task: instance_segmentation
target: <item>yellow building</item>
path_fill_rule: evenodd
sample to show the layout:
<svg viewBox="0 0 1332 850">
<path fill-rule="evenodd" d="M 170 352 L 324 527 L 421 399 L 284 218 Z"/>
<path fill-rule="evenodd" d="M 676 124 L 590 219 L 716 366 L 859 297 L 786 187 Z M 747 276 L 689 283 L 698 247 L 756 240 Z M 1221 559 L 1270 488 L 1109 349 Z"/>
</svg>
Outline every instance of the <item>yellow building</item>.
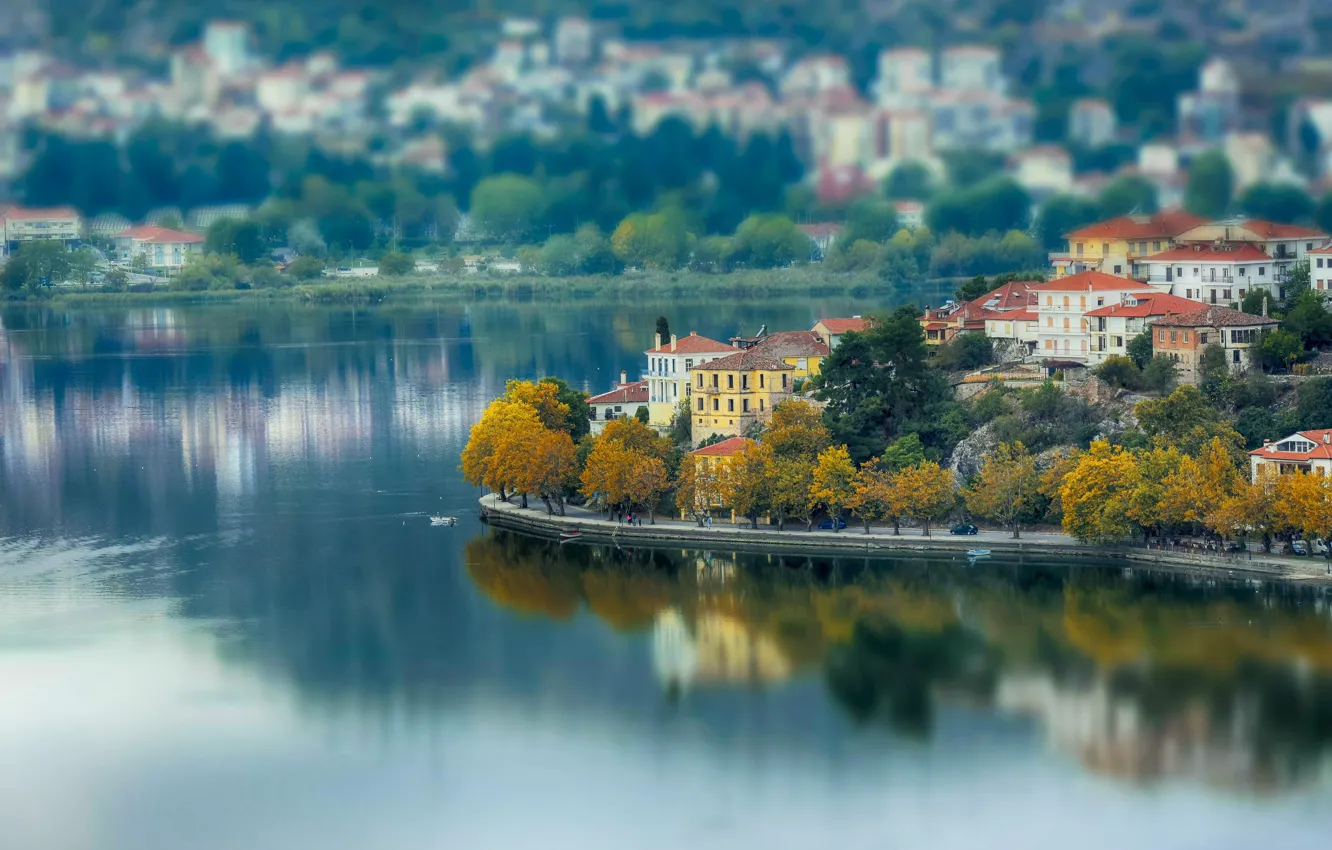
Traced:
<svg viewBox="0 0 1332 850">
<path fill-rule="evenodd" d="M 715 434 L 725 436 L 742 436 L 755 423 L 768 421 L 773 407 L 791 396 L 793 389 L 794 369 L 783 361 L 755 349 L 749 349 L 696 366 L 690 370 L 691 388 L 691 436 L 695 444 Z"/>
<path fill-rule="evenodd" d="M 735 353 L 733 346 L 692 333 L 679 339 L 673 333 L 668 340 L 657 335 L 654 347 L 646 351 L 647 365 L 644 376 L 648 386 L 649 425 L 658 429 L 668 428 L 681 401 L 689 398 L 690 385 L 689 370 L 702 363 Z"/>
<path fill-rule="evenodd" d="M 684 462 L 693 462 L 697 465 L 706 465 L 712 473 L 714 479 L 719 479 L 726 466 L 735 455 L 754 442 L 746 437 L 732 437 L 695 450 L 689 453 Z M 704 493 L 700 492 L 699 504 L 694 507 L 715 510 L 722 508 L 723 503 L 718 492 Z M 691 514 L 682 504 L 681 509 L 681 519 L 687 519 Z"/>
<path fill-rule="evenodd" d="M 795 378 L 805 379 L 819 374 L 822 360 L 829 354 L 829 348 L 817 334 L 811 331 L 785 331 L 767 335 L 750 350 L 764 353 L 782 361 L 792 368 Z"/>
<path fill-rule="evenodd" d="M 1138 260 L 1174 248 L 1176 237 L 1202 223 L 1203 219 L 1179 210 L 1165 210 L 1152 215 L 1128 215 L 1086 226 L 1065 235 L 1069 248 L 1065 253 L 1049 257 L 1057 279 L 1084 271 L 1096 271 L 1121 277 L 1145 276 L 1145 268 L 1139 275 Z"/>
</svg>

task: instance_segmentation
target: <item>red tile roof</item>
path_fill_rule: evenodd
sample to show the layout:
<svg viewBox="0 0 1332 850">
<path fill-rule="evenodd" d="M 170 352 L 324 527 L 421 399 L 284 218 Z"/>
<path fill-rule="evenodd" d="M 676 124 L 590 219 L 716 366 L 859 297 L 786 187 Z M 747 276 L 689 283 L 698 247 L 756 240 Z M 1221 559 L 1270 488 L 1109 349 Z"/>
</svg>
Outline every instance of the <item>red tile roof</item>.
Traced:
<svg viewBox="0 0 1332 850">
<path fill-rule="evenodd" d="M 989 310 L 1002 311 L 1023 308 L 1031 302 L 1030 290 L 1038 281 L 1012 281 L 980 297 L 968 302 L 968 306 Z"/>
<path fill-rule="evenodd" d="M 1281 440 L 1276 441 L 1259 449 L 1250 451 L 1249 454 L 1275 460 L 1282 460 L 1301 461 L 1313 459 L 1332 459 L 1332 430 L 1322 429 L 1323 430 L 1302 431 Z M 1278 444 L 1286 441 L 1297 435 L 1306 438 L 1315 444 L 1313 449 L 1307 453 L 1280 451 L 1276 451 L 1273 447 Z"/>
<path fill-rule="evenodd" d="M 1187 246 L 1183 246 L 1142 258 L 1139 262 L 1159 262 L 1198 261 L 1214 263 L 1228 263 L 1272 261 L 1272 257 L 1263 251 L 1249 244 L 1237 243 L 1196 243 Z"/>
<path fill-rule="evenodd" d="M 1220 305 L 1210 305 L 1201 307 L 1195 306 L 1193 310 L 1176 313 L 1157 321 L 1154 326 L 1163 327 L 1184 327 L 1188 328 L 1205 327 L 1245 327 L 1277 325 L 1278 321 L 1269 317 L 1254 315 Z"/>
<path fill-rule="evenodd" d="M 862 332 L 869 329 L 873 323 L 871 319 L 856 317 L 852 318 L 827 318 L 819 320 L 830 334 L 838 335 L 849 332 Z"/>
<path fill-rule="evenodd" d="M 1163 210 L 1151 216 L 1139 216 L 1127 215 L 1086 226 L 1065 235 L 1066 239 L 1119 239 L 1134 240 L 1172 238 L 1186 231 L 1205 223 L 1204 219 L 1180 210 Z"/>
<path fill-rule="evenodd" d="M 756 349 L 749 349 L 699 365 L 693 366 L 693 371 L 703 370 L 732 371 L 752 371 L 756 370 L 777 371 L 790 371 L 791 367 L 782 361 Z"/>
<path fill-rule="evenodd" d="M 1086 313 L 1086 317 L 1139 317 L 1160 316 L 1197 311 L 1199 307 L 1198 302 L 1172 295 L 1161 293 L 1156 295 L 1139 297 L 1133 305 L 1118 303 L 1101 307 Z"/>
<path fill-rule="evenodd" d="M 673 352 L 669 340 L 659 347 L 647 350 L 645 354 L 691 354 L 714 353 L 733 351 L 734 349 L 732 345 L 701 336 L 691 331 L 689 335 L 678 339 Z"/>
<path fill-rule="evenodd" d="M 1264 220 L 1254 219 L 1246 219 L 1238 222 L 1238 226 L 1248 229 L 1264 239 L 1283 239 L 1324 237 L 1328 235 L 1318 230 L 1296 225 L 1276 223 Z"/>
<path fill-rule="evenodd" d="M 646 380 L 621 385 L 611 391 L 587 399 L 589 404 L 614 404 L 649 403 L 649 393 Z"/>
<path fill-rule="evenodd" d="M 1038 321 L 1039 317 L 1037 313 L 1029 309 L 1024 309 L 1004 311 L 985 311 L 984 316 L 985 320 L 994 320 L 1020 322 L 1021 321 Z"/>
<path fill-rule="evenodd" d="M 1092 270 L 1088 270 L 1063 278 L 1043 283 L 1028 285 L 1029 291 L 1042 292 L 1082 292 L 1127 290 L 1131 291 L 1154 292 L 1158 291 L 1147 285 L 1130 279 Z"/>
<path fill-rule="evenodd" d="M 704 456 L 730 456 L 739 452 L 752 442 L 748 437 L 732 437 L 720 442 L 691 451 L 689 455 Z"/>
<path fill-rule="evenodd" d="M 4 210 L 4 217 L 8 219 L 38 219 L 45 220 L 58 219 L 79 218 L 79 213 L 75 208 L 66 206 L 47 208 L 27 208 L 16 206 L 11 206 Z"/>
<path fill-rule="evenodd" d="M 184 243 L 195 244 L 205 242 L 204 236 L 151 225 L 143 225 L 129 228 L 114 235 L 118 239 L 125 238 L 148 243 L 177 244 Z"/>
<path fill-rule="evenodd" d="M 800 331 L 786 331 L 769 334 L 752 349 L 778 358 L 787 357 L 816 357 L 829 355 L 829 349 L 819 337 L 812 332 Z"/>
</svg>

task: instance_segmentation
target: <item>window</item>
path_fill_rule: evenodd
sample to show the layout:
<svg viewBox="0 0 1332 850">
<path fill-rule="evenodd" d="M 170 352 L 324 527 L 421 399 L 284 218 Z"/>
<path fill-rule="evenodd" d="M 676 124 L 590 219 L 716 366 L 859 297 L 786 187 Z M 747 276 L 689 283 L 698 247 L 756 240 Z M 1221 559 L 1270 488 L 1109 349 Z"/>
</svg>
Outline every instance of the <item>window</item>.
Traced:
<svg viewBox="0 0 1332 850">
<path fill-rule="evenodd" d="M 749 412 L 749 400 L 745 398 L 742 402 L 742 412 L 747 413 Z"/>
<path fill-rule="evenodd" d="M 1161 247 L 1162 245 L 1161 241 L 1158 240 L 1153 242 L 1153 250 L 1157 252 L 1161 251 Z"/>
<path fill-rule="evenodd" d="M 1209 336 L 1207 333 L 1199 333 L 1198 336 L 1198 343 L 1201 345 L 1207 345 Z"/>
<path fill-rule="evenodd" d="M 1242 300 L 1245 296 L 1246 292 L 1244 289 L 1239 289 L 1237 293 L 1237 297 Z"/>
<path fill-rule="evenodd" d="M 672 383 L 671 385 L 672 389 L 671 394 L 673 398 L 678 398 L 679 383 Z"/>
<path fill-rule="evenodd" d="M 704 377 L 702 373 L 697 374 L 697 385 L 699 389 L 703 388 L 704 384 Z"/>
<path fill-rule="evenodd" d="M 759 389 L 763 389 L 765 385 L 765 377 L 763 373 L 759 373 Z"/>
<path fill-rule="evenodd" d="M 1053 348 L 1053 340 L 1049 339 L 1045 339 L 1045 348 L 1048 350 Z"/>
<path fill-rule="evenodd" d="M 1047 316 L 1047 327 L 1049 328 L 1053 328 L 1053 317 Z"/>
<path fill-rule="evenodd" d="M 1232 350 L 1232 362 L 1237 364 L 1241 362 L 1241 352 L 1238 350 Z"/>
<path fill-rule="evenodd" d="M 1311 241 L 1310 243 L 1306 243 L 1306 251 L 1312 251 L 1313 249 L 1313 244 Z"/>
<path fill-rule="evenodd" d="M 713 397 L 713 412 L 719 411 L 719 399 Z"/>
<path fill-rule="evenodd" d="M 728 390 L 734 390 L 734 384 L 735 374 L 727 374 L 727 386 Z"/>
<path fill-rule="evenodd" d="M 1259 276 L 1266 276 L 1266 266 L 1259 266 L 1258 272 Z"/>
<path fill-rule="evenodd" d="M 1232 297 L 1232 290 L 1228 288 L 1224 288 L 1222 292 L 1222 298 L 1229 301 Z"/>
<path fill-rule="evenodd" d="M 728 412 L 734 413 L 735 408 L 735 399 L 728 399 Z"/>
<path fill-rule="evenodd" d="M 1053 300 L 1052 296 L 1047 295 L 1047 299 L 1046 306 L 1049 307 L 1053 306 Z"/>
<path fill-rule="evenodd" d="M 713 373 L 712 378 L 712 389 L 719 389 L 719 376 L 717 373 Z"/>
<path fill-rule="evenodd" d="M 1199 277 L 1199 267 L 1194 267 L 1192 271 L 1193 277 L 1196 277 L 1195 278 Z"/>
<path fill-rule="evenodd" d="M 1319 257 L 1316 261 L 1316 267 L 1320 268 L 1324 268 L 1324 262 L 1323 258 Z"/>
<path fill-rule="evenodd" d="M 799 370 L 804 371 L 808 369 L 808 363 L 807 358 L 798 358 L 797 361 L 796 368 Z"/>
<path fill-rule="evenodd" d="M 1105 256 L 1109 254 L 1109 243 L 1102 243 L 1101 250 L 1102 256 Z"/>
<path fill-rule="evenodd" d="M 1063 330 L 1067 332 L 1070 330 L 1070 320 L 1067 316 L 1063 320 Z"/>
<path fill-rule="evenodd" d="M 685 367 L 686 371 L 692 369 L 694 362 L 692 358 L 685 359 Z"/>
<path fill-rule="evenodd" d="M 1182 332 L 1182 336 L 1183 342 L 1187 344 L 1189 341 L 1189 332 L 1186 330 Z"/>
<path fill-rule="evenodd" d="M 765 403 L 764 399 L 760 398 L 759 401 L 759 408 L 760 412 L 764 411 L 765 407 Z"/>
<path fill-rule="evenodd" d="M 1158 342 L 1163 343 L 1165 342 L 1165 332 L 1163 329 L 1158 331 Z"/>
<path fill-rule="evenodd" d="M 1081 242 L 1076 242 L 1076 255 L 1081 258 L 1084 254 L 1084 244 Z"/>
<path fill-rule="evenodd" d="M 1086 306 L 1086 296 L 1080 296 L 1080 308 L 1085 310 Z"/>
<path fill-rule="evenodd" d="M 1063 307 L 1066 309 L 1070 308 L 1070 300 L 1069 296 L 1063 296 Z"/>
<path fill-rule="evenodd" d="M 1172 344 L 1177 342 L 1177 332 L 1172 330 L 1170 333 L 1170 341 Z"/>
<path fill-rule="evenodd" d="M 788 376 L 785 372 L 782 375 L 782 389 L 785 390 L 787 389 L 788 381 Z"/>
<path fill-rule="evenodd" d="M 748 391 L 749 387 L 748 375 L 741 375 L 741 389 L 744 391 Z"/>
<path fill-rule="evenodd" d="M 1124 344 L 1123 342 L 1123 338 L 1119 336 L 1112 337 L 1113 342 L 1113 346 L 1117 348 L 1122 348 Z"/>
<path fill-rule="evenodd" d="M 1246 276 L 1247 272 L 1247 267 L 1241 265 L 1238 269 L 1238 276 L 1242 277 Z"/>
<path fill-rule="evenodd" d="M 704 410 L 704 401 L 701 396 L 698 400 L 697 408 L 700 412 Z"/>
<path fill-rule="evenodd" d="M 1118 275 L 1122 273 L 1122 266 L 1118 264 L 1113 266 L 1114 275 Z"/>
<path fill-rule="evenodd" d="M 1190 287 L 1190 289 L 1186 289 L 1186 298 L 1191 299 L 1193 298 L 1193 291 Z"/>
</svg>

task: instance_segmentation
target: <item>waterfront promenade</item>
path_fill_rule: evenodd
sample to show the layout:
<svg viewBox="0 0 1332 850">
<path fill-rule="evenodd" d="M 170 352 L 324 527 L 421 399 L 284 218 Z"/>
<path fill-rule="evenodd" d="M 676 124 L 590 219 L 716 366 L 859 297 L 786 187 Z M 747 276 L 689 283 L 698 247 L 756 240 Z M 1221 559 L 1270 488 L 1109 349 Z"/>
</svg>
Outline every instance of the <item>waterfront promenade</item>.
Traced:
<svg viewBox="0 0 1332 850">
<path fill-rule="evenodd" d="M 581 542 L 636 546 L 682 545 L 687 548 L 883 557 L 909 553 L 964 557 L 968 549 L 985 548 L 1000 557 L 1021 555 L 1049 559 L 1114 559 L 1268 577 L 1319 584 L 1332 584 L 1324 559 L 1242 552 L 1230 554 L 1195 552 L 1186 548 L 1161 549 L 1127 545 L 1103 546 L 1084 544 L 1060 532 L 1023 531 L 1017 540 L 1006 530 L 982 530 L 976 535 L 951 535 L 946 525 L 931 529 L 931 536 L 924 536 L 919 528 L 903 528 L 901 535 L 893 535 L 891 527 L 872 526 L 870 535 L 857 523 L 840 531 L 822 530 L 805 531 L 802 525 L 789 524 L 784 531 L 762 525 L 756 530 L 745 524 L 715 523 L 708 529 L 693 522 L 659 517 L 654 524 L 633 525 L 607 520 L 604 513 L 568 505 L 565 517 L 549 515 L 542 501 L 532 499 L 524 510 L 516 498 L 507 503 L 492 494 L 480 498 L 482 516 L 493 526 L 550 538 L 575 528 L 582 532 Z"/>
</svg>

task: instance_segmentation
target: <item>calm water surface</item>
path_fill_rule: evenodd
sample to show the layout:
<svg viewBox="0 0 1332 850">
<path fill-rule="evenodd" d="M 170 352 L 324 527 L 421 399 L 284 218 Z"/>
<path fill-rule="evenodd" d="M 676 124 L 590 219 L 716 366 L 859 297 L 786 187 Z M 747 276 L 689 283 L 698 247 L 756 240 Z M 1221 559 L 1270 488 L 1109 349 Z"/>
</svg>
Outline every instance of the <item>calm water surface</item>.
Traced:
<svg viewBox="0 0 1332 850">
<path fill-rule="evenodd" d="M 791 560 L 716 552 L 621 552 L 546 545 L 483 529 L 455 466 L 469 426 L 507 378 L 557 374 L 596 391 L 637 368 L 660 307 L 480 305 L 350 311 L 285 307 L 0 313 L 0 847 L 10 850 L 317 848 L 981 848 L 1327 848 L 1332 822 L 1332 614 L 1320 590 L 1137 570 L 1002 562 Z M 668 308 L 674 329 L 720 337 L 874 309 L 870 303 L 784 301 L 770 305 L 679 305 Z M 424 513 L 461 515 L 458 528 L 430 528 Z"/>
</svg>

